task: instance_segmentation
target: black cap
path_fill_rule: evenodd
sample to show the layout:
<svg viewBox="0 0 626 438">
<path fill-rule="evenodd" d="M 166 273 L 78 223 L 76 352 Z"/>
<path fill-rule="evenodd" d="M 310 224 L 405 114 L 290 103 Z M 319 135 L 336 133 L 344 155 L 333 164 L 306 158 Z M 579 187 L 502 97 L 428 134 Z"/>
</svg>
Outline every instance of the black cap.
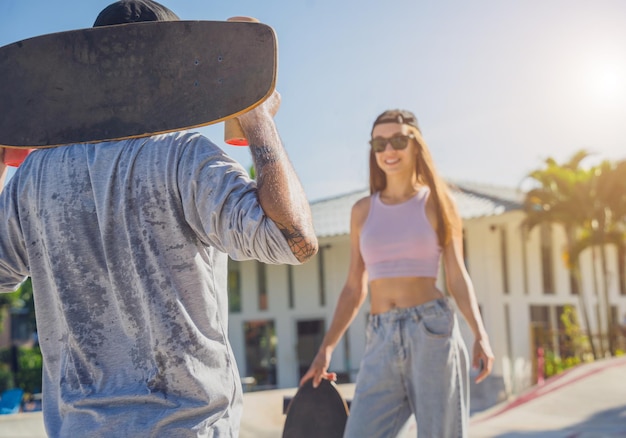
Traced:
<svg viewBox="0 0 626 438">
<path fill-rule="evenodd" d="M 380 124 L 389 123 L 393 123 L 404 124 L 415 127 L 419 131 L 420 129 L 418 125 L 417 119 L 414 114 L 410 111 L 401 109 L 395 109 L 393 110 L 388 110 L 379 115 L 375 121 L 373 126 Z"/>
<path fill-rule="evenodd" d="M 100 12 L 93 26 L 95 27 L 128 23 L 151 21 L 176 21 L 180 18 L 166 7 L 154 1 L 148 0 L 120 0 L 108 6 Z"/>
</svg>

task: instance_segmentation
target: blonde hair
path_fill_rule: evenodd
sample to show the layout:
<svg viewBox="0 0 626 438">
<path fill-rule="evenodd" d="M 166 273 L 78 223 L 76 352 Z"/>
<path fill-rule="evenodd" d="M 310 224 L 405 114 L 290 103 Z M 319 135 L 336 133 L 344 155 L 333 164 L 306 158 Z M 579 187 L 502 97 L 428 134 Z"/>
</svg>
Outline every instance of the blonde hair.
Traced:
<svg viewBox="0 0 626 438">
<path fill-rule="evenodd" d="M 428 147 L 422 136 L 415 117 L 411 112 L 404 110 L 388 110 L 378 116 L 372 127 L 372 134 L 375 125 L 386 123 L 398 123 L 407 125 L 414 136 L 414 140 L 418 150 L 415 163 L 415 170 L 418 183 L 429 186 L 431 192 L 430 196 L 436 206 L 437 226 L 437 233 L 440 246 L 444 246 L 450 241 L 456 222 L 456 215 L 449 196 L 449 190 L 447 185 L 437 172 Z M 387 184 L 386 175 L 378 165 L 373 151 L 370 147 L 369 160 L 369 178 L 371 194 L 384 190 Z"/>
</svg>

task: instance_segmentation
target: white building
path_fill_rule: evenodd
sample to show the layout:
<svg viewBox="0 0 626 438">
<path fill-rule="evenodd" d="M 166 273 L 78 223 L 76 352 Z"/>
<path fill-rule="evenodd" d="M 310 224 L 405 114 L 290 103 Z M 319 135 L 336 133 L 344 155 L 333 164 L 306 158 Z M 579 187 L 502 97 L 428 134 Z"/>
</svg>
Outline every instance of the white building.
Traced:
<svg viewBox="0 0 626 438">
<path fill-rule="evenodd" d="M 562 260 L 565 238 L 559 226 L 538 227 L 526 236 L 521 227 L 524 215 L 520 205 L 524 195 L 516 190 L 458 182 L 453 193 L 464 223 L 466 261 L 496 358 L 492 377 L 484 383 L 472 388 L 472 407 L 479 409 L 531 386 L 536 380 L 535 350 L 532 328 L 557 329 L 560 325 L 558 316 L 566 305 L 574 306 L 580 316 L 579 295 L 573 293 L 569 275 Z M 338 297 L 346 279 L 349 261 L 349 221 L 352 204 L 369 193 L 365 190 L 311 203 L 316 232 L 320 243 L 319 254 L 302 266 L 270 266 L 253 261 L 229 263 L 230 337 L 242 377 L 254 377 L 253 389 L 297 387 L 301 375 L 307 369 L 331 320 Z M 338 373 L 342 381 L 354 381 L 364 350 L 368 306 L 367 301 L 334 353 L 330 369 Z M 608 252 L 610 306 L 616 321 L 626 314 L 626 259 L 611 247 Z M 582 290 L 589 309 L 589 322 L 594 332 L 598 331 L 598 319 L 604 321 L 605 304 L 601 294 L 596 294 L 591 250 L 582 255 Z M 470 353 L 473 338 L 460 314 L 459 319 Z M 554 347 L 558 348 L 559 337 L 554 335 Z M 438 285 L 446 290 L 441 277 Z"/>
</svg>

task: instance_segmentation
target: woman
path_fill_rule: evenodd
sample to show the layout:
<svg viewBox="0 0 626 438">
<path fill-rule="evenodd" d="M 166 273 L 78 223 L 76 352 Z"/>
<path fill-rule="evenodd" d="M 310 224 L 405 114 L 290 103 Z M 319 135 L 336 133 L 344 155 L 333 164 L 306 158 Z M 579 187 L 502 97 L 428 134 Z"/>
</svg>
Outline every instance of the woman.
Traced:
<svg viewBox="0 0 626 438">
<path fill-rule="evenodd" d="M 475 336 L 472 358 L 472 366 L 480 370 L 475 382 L 480 382 L 490 374 L 494 358 L 482 321 L 471 281 L 463 261 L 462 223 L 445 184 L 438 176 L 414 115 L 404 109 L 383 112 L 374 122 L 370 144 L 370 195 L 358 201 L 351 210 L 351 258 L 347 280 L 340 296 L 331 325 L 310 368 L 301 380 L 301 384 L 312 378 L 316 388 L 322 379 L 336 380 L 336 374 L 328 371 L 332 352 L 366 298 L 369 286 L 371 293 L 366 349 L 358 375 L 345 437 L 395 437 L 412 413 L 416 416 L 418 436 L 431 438 L 466 437 L 469 417 L 469 371 L 468 356 L 458 328 L 456 318 L 448 300 L 436 286 L 439 264 L 443 261 L 448 289 Z"/>
</svg>

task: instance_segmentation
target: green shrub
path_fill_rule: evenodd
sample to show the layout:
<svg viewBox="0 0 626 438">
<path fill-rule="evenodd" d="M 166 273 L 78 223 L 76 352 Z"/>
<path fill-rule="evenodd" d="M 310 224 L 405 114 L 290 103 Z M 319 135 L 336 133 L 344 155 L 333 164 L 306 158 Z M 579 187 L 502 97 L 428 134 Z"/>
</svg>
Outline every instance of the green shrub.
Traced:
<svg viewBox="0 0 626 438">
<path fill-rule="evenodd" d="M 545 378 L 551 377 L 564 371 L 567 369 L 574 367 L 582 363 L 584 361 L 578 357 L 570 357 L 562 358 L 553 352 L 549 350 L 545 352 L 544 359 L 544 370 Z"/>
<path fill-rule="evenodd" d="M 39 346 L 31 348 L 27 347 L 22 347 L 18 348 L 18 371 L 15 375 L 11 370 L 10 365 L 12 359 L 10 349 L 4 349 L 0 350 L 0 390 L 11 388 L 18 386 L 27 393 L 36 393 L 41 391 L 42 385 L 42 368 L 43 362 L 41 352 Z"/>
<path fill-rule="evenodd" d="M 0 364 L 0 393 L 6 390 L 14 387 L 14 379 L 13 374 L 8 367 L 3 364 Z"/>
<path fill-rule="evenodd" d="M 27 393 L 34 393 L 41 392 L 42 384 L 42 366 L 43 362 L 40 348 L 38 346 L 31 348 L 19 348 L 19 368 L 16 378 L 20 388 L 21 388 Z"/>
</svg>

